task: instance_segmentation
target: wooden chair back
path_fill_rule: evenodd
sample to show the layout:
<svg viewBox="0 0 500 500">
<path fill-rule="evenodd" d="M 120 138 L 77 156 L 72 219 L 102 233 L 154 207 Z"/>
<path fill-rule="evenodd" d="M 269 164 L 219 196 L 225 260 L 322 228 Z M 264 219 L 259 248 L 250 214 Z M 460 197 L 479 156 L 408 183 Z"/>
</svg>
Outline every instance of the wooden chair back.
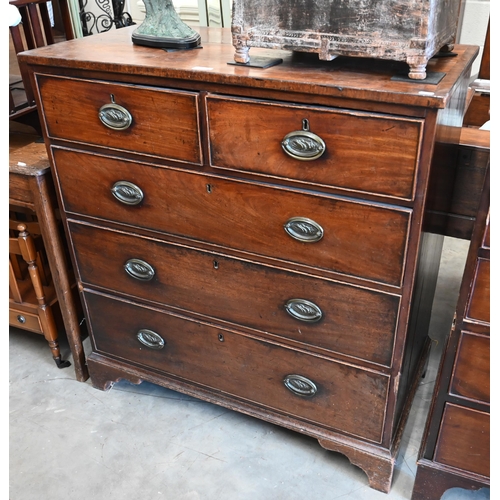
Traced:
<svg viewBox="0 0 500 500">
<path fill-rule="evenodd" d="M 61 18 L 62 34 L 52 27 L 49 12 L 47 5 L 48 0 L 9 0 L 10 4 L 15 5 L 19 10 L 22 20 L 20 24 L 10 27 L 11 40 L 14 51 L 16 55 L 24 51 L 52 44 L 57 41 L 74 39 L 74 36 L 69 8 L 67 0 L 51 0 L 53 16 Z M 17 60 L 18 74 L 9 74 L 9 119 L 18 119 L 28 114 L 36 112 L 36 104 L 33 91 L 26 67 Z"/>
</svg>

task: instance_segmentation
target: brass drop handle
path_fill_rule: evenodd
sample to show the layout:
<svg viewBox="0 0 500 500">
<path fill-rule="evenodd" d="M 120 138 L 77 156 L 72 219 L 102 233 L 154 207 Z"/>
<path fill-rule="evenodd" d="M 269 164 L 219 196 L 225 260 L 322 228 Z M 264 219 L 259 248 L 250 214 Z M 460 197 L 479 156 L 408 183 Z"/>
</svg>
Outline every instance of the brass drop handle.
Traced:
<svg viewBox="0 0 500 500">
<path fill-rule="evenodd" d="M 137 205 L 143 200 L 144 196 L 143 191 L 136 185 L 132 183 L 127 181 L 122 180 L 117 182 L 112 186 L 111 191 L 112 195 L 119 201 L 124 204 L 129 205 Z"/>
<path fill-rule="evenodd" d="M 157 333 L 151 330 L 147 329 L 140 329 L 137 334 L 137 339 L 144 345 L 149 348 L 157 350 L 163 349 L 165 345 L 164 339 Z"/>
<path fill-rule="evenodd" d="M 302 217 L 292 217 L 284 224 L 284 228 L 287 234 L 296 240 L 307 243 L 312 243 L 320 241 L 323 237 L 324 233 L 323 228 L 316 222 L 308 218 Z"/>
<path fill-rule="evenodd" d="M 309 130 L 309 120 L 303 118 L 302 123 L 302 130 L 295 131 L 291 132 L 284 137 L 281 143 L 284 152 L 291 157 L 303 161 L 311 161 L 320 158 L 326 150 L 326 145 L 323 139 Z"/>
<path fill-rule="evenodd" d="M 124 268 L 127 274 L 133 278 L 140 281 L 148 281 L 152 280 L 155 274 L 155 270 L 150 264 L 143 260 L 134 258 L 130 259 L 125 263 Z"/>
<path fill-rule="evenodd" d="M 319 306 L 310 301 L 303 299 L 290 299 L 285 305 L 285 309 L 288 314 L 293 318 L 297 320 L 305 322 L 314 323 L 320 321 L 323 315 L 323 314 Z"/>
<path fill-rule="evenodd" d="M 113 94 L 110 94 L 111 103 L 103 105 L 99 110 L 98 116 L 101 122 L 107 127 L 113 130 L 125 130 L 131 126 L 133 120 L 131 113 L 124 107 L 115 103 L 115 99 Z"/>
<path fill-rule="evenodd" d="M 309 379 L 303 376 L 295 374 L 290 374 L 285 377 L 283 381 L 286 388 L 296 395 L 304 397 L 310 397 L 314 396 L 317 392 L 317 387 L 315 383 Z"/>
</svg>

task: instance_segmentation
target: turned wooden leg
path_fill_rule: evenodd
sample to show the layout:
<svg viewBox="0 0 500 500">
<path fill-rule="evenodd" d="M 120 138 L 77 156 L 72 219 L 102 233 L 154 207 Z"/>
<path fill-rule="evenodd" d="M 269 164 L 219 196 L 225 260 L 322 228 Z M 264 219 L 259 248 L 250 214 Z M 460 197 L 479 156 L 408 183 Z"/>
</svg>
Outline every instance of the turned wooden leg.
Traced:
<svg viewBox="0 0 500 500">
<path fill-rule="evenodd" d="M 236 48 L 235 52 L 234 57 L 235 62 L 239 63 L 244 64 L 248 63 L 250 61 L 249 52 L 250 47 L 242 45 L 238 45 Z"/>
<path fill-rule="evenodd" d="M 71 364 L 69 360 L 63 361 L 61 358 L 60 350 L 58 340 L 58 334 L 56 325 L 51 308 L 44 305 L 38 307 L 39 317 L 41 322 L 44 336 L 47 341 L 52 352 L 53 358 L 58 368 L 63 368 L 71 366 Z"/>
<path fill-rule="evenodd" d="M 57 326 L 50 306 L 46 302 L 45 294 L 42 281 L 37 264 L 37 253 L 33 237 L 28 233 L 26 224 L 19 224 L 17 228 L 19 231 L 18 241 L 22 256 L 28 265 L 28 270 L 38 303 L 38 313 L 41 323 L 44 336 L 48 343 L 57 366 L 61 368 L 70 366 L 70 362 L 61 360 L 58 338 Z"/>
<path fill-rule="evenodd" d="M 408 75 L 410 79 L 422 80 L 426 78 L 426 69 L 428 61 L 427 57 L 421 56 L 409 56 L 406 61 L 410 68 L 409 74 Z"/>
<path fill-rule="evenodd" d="M 452 52 L 454 48 L 454 44 L 453 43 L 449 43 L 444 45 L 440 48 L 439 52 L 448 53 L 448 52 Z"/>
</svg>

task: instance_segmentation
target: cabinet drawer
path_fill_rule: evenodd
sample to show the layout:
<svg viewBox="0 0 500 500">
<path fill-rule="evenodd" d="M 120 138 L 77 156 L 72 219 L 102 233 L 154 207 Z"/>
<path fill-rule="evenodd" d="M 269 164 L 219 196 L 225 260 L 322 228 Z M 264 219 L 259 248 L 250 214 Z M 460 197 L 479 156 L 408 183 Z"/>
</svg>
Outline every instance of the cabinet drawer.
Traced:
<svg viewBox="0 0 500 500">
<path fill-rule="evenodd" d="M 490 477 L 490 417 L 487 413 L 447 403 L 445 407 L 435 453 L 435 461 L 464 470 Z"/>
<path fill-rule="evenodd" d="M 418 120 L 404 119 L 382 115 L 276 103 L 268 103 L 211 96 L 206 100 L 209 130 L 211 166 L 245 171 L 263 175 L 308 183 L 411 200 L 414 196 L 415 173 L 418 160 L 422 122 Z M 293 131 L 298 133 L 282 141 Z M 319 158 L 303 160 L 319 154 Z"/>
<path fill-rule="evenodd" d="M 140 365 L 158 370 L 189 381 L 320 425 L 379 442 L 381 438 L 388 386 L 388 377 L 282 347 L 173 315 L 90 293 L 85 293 L 95 347 L 98 352 L 110 354 Z M 304 392 L 299 396 L 285 386 L 284 380 L 291 375 L 299 375 L 298 381 L 289 379 L 288 384 Z M 306 395 L 316 387 L 315 395 Z M 139 341 L 138 334 L 149 347 Z"/>
<path fill-rule="evenodd" d="M 49 137 L 85 143 L 161 157 L 198 164 L 201 164 L 201 149 L 198 122 L 198 102 L 196 93 L 92 81 L 36 75 Z M 119 130 L 106 125 L 101 121 L 100 116 L 112 126 L 124 126 L 122 119 L 125 113 L 120 109 L 108 109 L 101 112 L 101 107 L 112 105 L 112 101 L 130 114 L 131 122 L 127 128 Z"/>
<path fill-rule="evenodd" d="M 241 251 L 399 286 L 401 282 L 405 258 L 411 210 L 393 208 L 386 205 L 370 204 L 332 196 L 320 196 L 250 183 L 226 180 L 201 174 L 145 165 L 55 148 L 53 152 L 66 211 L 101 218 L 212 243 Z M 131 182 L 141 194 L 137 204 L 131 205 L 120 201 L 111 193 L 117 182 L 127 187 Z"/>
<path fill-rule="evenodd" d="M 488 323 L 490 322 L 490 261 L 485 259 L 479 258 L 476 263 L 475 275 L 469 299 L 466 317 L 470 319 Z"/>
<path fill-rule="evenodd" d="M 489 403 L 490 399 L 490 341 L 489 337 L 466 332 L 462 332 L 461 338 L 456 357 L 454 371 L 452 376 L 450 392 L 455 395 L 466 398 L 482 402 Z"/>
<path fill-rule="evenodd" d="M 9 311 L 9 325 L 34 332 L 39 333 L 43 333 L 42 327 L 39 316 L 10 308 Z"/>
<path fill-rule="evenodd" d="M 392 352 L 399 307 L 399 297 L 326 280 L 309 277 L 189 248 L 84 225 L 71 223 L 69 227 L 82 282 L 137 297 L 213 317 L 331 351 L 338 352 L 388 366 L 391 364 Z M 133 278 L 134 268 L 125 271 L 124 263 L 133 266 L 138 262 L 131 259 L 145 261 L 155 273 L 149 281 L 143 281 L 140 276 Z"/>
</svg>

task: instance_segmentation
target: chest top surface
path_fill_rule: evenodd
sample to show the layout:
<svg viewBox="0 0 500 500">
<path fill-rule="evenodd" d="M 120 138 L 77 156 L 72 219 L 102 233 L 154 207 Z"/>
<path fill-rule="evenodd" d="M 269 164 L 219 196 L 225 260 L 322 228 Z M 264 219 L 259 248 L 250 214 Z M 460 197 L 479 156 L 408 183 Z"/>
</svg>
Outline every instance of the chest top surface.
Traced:
<svg viewBox="0 0 500 500">
<path fill-rule="evenodd" d="M 134 26 L 96 35 L 64 42 L 25 52 L 20 56 L 20 60 L 34 65 L 55 67 L 65 71 L 78 70 L 105 72 L 108 78 L 125 74 L 134 76 L 181 80 L 187 82 L 228 85 L 273 91 L 297 92 L 339 98 L 357 99 L 430 108 L 445 108 L 458 79 L 467 71 L 478 53 L 478 46 L 456 45 L 452 57 L 434 57 L 429 63 L 427 71 L 446 74 L 438 84 L 431 84 L 424 81 L 398 81 L 391 79 L 397 75 L 404 75 L 407 71 L 407 65 L 400 62 L 358 58 L 340 57 L 332 61 L 320 61 L 315 54 L 301 54 L 288 51 L 254 48 L 254 56 L 284 59 L 281 64 L 265 69 L 229 64 L 233 62 L 233 47 L 231 41 L 231 31 L 227 28 L 198 28 L 202 39 L 201 48 L 174 52 L 134 45 L 130 39 Z"/>
</svg>

